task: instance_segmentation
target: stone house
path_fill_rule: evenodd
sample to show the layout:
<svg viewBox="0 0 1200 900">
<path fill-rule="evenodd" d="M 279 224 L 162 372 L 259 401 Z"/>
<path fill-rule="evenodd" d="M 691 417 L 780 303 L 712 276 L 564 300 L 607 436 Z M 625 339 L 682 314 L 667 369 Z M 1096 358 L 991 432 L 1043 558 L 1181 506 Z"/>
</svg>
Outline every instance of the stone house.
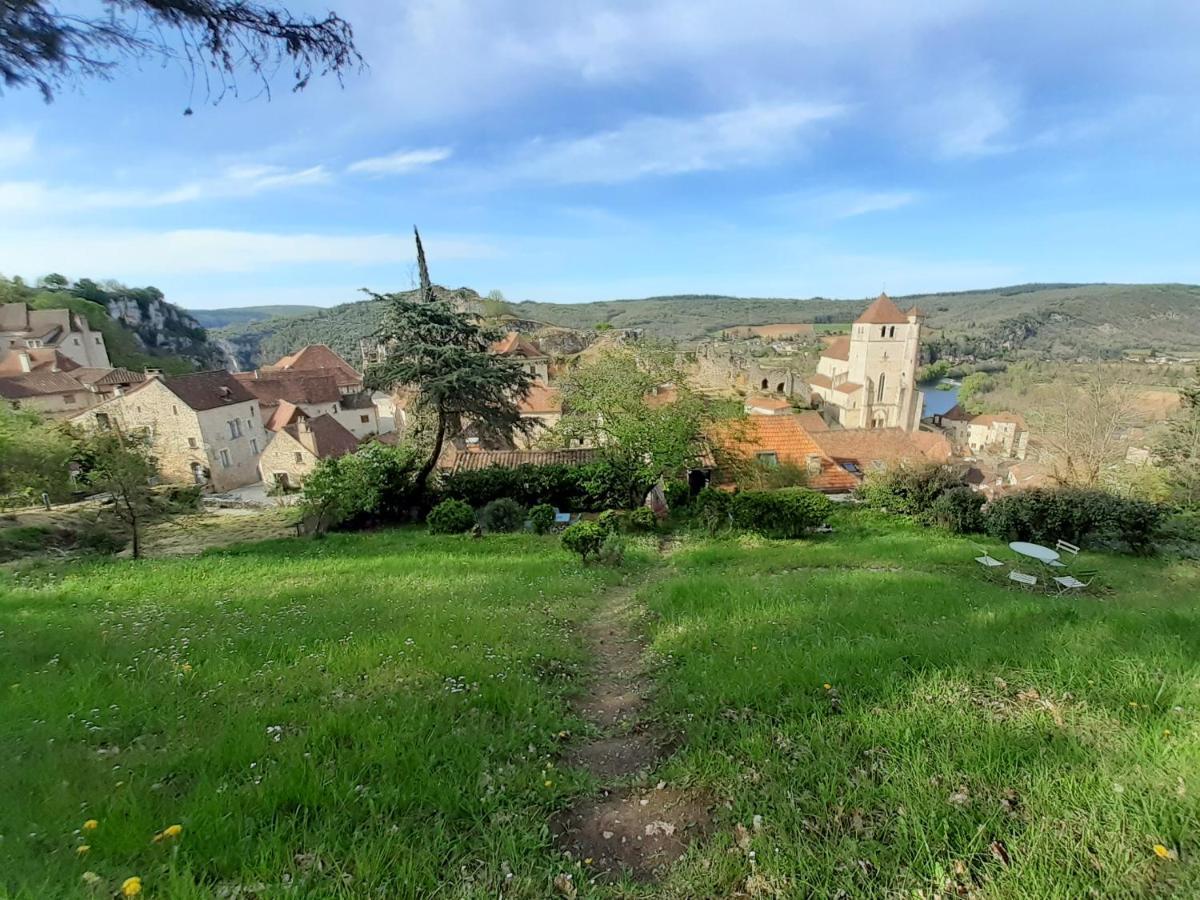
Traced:
<svg viewBox="0 0 1200 900">
<path fill-rule="evenodd" d="M 513 441 L 522 449 L 530 447 L 547 431 L 555 427 L 562 418 L 562 398 L 559 391 L 541 382 L 534 382 L 529 391 L 519 402 L 520 418 L 532 426 L 526 434 L 516 434 Z"/>
<path fill-rule="evenodd" d="M 73 422 L 90 429 L 119 428 L 128 432 L 145 428 L 162 477 L 169 481 L 207 484 L 218 493 L 258 481 L 258 459 L 268 440 L 262 423 L 258 400 L 227 371 L 208 371 L 175 376 L 154 375 L 73 418 Z"/>
<path fill-rule="evenodd" d="M 292 423 L 285 425 L 272 435 L 259 461 L 259 471 L 262 482 L 288 490 L 300 487 L 319 461 L 355 452 L 359 445 L 358 440 L 331 415 L 324 414 L 311 418 L 301 414 Z"/>
<path fill-rule="evenodd" d="M 123 368 L 89 368 L 74 369 L 71 374 L 95 395 L 95 402 L 106 400 L 125 392 L 134 386 L 145 381 L 148 375 Z"/>
<path fill-rule="evenodd" d="M 749 414 L 766 415 L 783 415 L 790 414 L 794 411 L 790 400 L 782 396 L 774 396 L 752 395 L 746 399 L 744 406 L 745 412 Z"/>
<path fill-rule="evenodd" d="M 284 371 L 314 375 L 331 375 L 342 394 L 356 394 L 364 390 L 363 376 L 327 345 L 317 344 L 305 346 L 291 354 L 283 356 L 272 365 L 262 367 L 264 372 Z"/>
<path fill-rule="evenodd" d="M 921 324 L 925 315 L 915 307 L 905 313 L 885 294 L 881 294 L 852 325 L 850 336 L 835 339 L 819 358 L 817 373 L 808 378 L 813 397 L 845 428 L 873 428 L 896 427 L 915 432 L 919 426 L 923 402 L 921 393 L 916 387 L 916 372 L 919 365 Z"/>
<path fill-rule="evenodd" d="M 0 375 L 0 397 L 13 409 L 33 410 L 51 418 L 68 419 L 93 405 L 94 399 L 90 391 L 68 372 L 46 369 L 12 375 Z"/>
<path fill-rule="evenodd" d="M 298 408 L 310 419 L 329 414 L 358 439 L 380 432 L 378 418 L 374 403 L 366 393 L 342 393 L 333 369 L 325 368 L 320 371 L 288 370 L 257 370 L 253 372 L 234 374 L 235 378 L 260 401 L 262 417 L 267 429 L 273 432 L 292 421 L 292 408 Z"/>
<path fill-rule="evenodd" d="M 946 412 L 933 418 L 934 424 L 942 428 L 962 453 L 975 456 L 986 455 L 1010 459 L 1025 460 L 1028 454 L 1029 433 L 1025 420 L 1020 414 L 1006 411 L 994 414 L 971 415 L 957 405 Z"/>
<path fill-rule="evenodd" d="M 91 329 L 86 317 L 66 309 L 32 309 L 24 303 L 0 303 L 0 360 L 12 351 L 49 349 L 56 350 L 79 366 L 92 367 L 111 367 L 103 335 Z"/>
<path fill-rule="evenodd" d="M 506 334 L 504 338 L 492 344 L 491 350 L 494 354 L 517 360 L 534 379 L 548 384 L 551 358 L 532 341 L 521 336 L 519 332 L 513 331 Z"/>
</svg>

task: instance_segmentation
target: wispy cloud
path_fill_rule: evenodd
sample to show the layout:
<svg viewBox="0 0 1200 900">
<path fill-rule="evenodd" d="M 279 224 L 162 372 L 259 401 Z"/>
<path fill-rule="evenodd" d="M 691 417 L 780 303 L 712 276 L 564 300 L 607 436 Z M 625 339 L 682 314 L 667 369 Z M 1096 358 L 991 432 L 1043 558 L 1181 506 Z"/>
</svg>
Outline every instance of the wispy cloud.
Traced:
<svg viewBox="0 0 1200 900">
<path fill-rule="evenodd" d="M 193 202 L 251 197 L 265 192 L 325 183 L 331 179 L 330 173 L 322 166 L 293 170 L 275 166 L 255 165 L 231 166 L 216 176 L 159 189 L 143 188 L 83 188 L 48 184 L 40 181 L 14 181 L 0 182 L 0 213 L 8 214 L 69 210 L 74 212 L 107 209 L 130 209 L 163 207 Z"/>
<path fill-rule="evenodd" d="M 25 161 L 33 157 L 35 145 L 35 138 L 33 133 L 29 131 L 13 130 L 2 130 L 0 134 L 0 167 L 11 166 Z"/>
<path fill-rule="evenodd" d="M 772 198 L 768 201 L 771 207 L 789 212 L 821 219 L 846 219 L 873 213 L 891 211 L 908 206 L 922 198 L 920 192 L 908 190 L 884 190 L 838 189 L 826 191 L 790 193 Z"/>
<path fill-rule="evenodd" d="M 939 155 L 949 159 L 985 156 L 1009 152 L 1017 148 L 1012 136 L 1020 108 L 1019 99 L 1013 87 L 986 76 L 978 76 L 966 80 L 954 88 L 934 98 L 914 119 L 919 125 L 933 135 Z"/>
<path fill-rule="evenodd" d="M 452 155 L 452 149 L 448 147 L 436 147 L 427 149 L 403 150 L 387 155 L 362 159 L 348 165 L 346 171 L 351 173 L 373 175 L 392 175 L 405 174 L 447 159 Z"/>
<path fill-rule="evenodd" d="M 845 107 L 834 104 L 794 102 L 756 105 L 688 118 L 655 116 L 635 118 L 612 130 L 564 140 L 536 140 L 528 143 L 509 168 L 509 174 L 515 178 L 561 183 L 621 183 L 649 176 L 667 176 L 761 164 L 795 153 L 802 146 L 802 139 L 821 124 L 845 114 Z"/>
<path fill-rule="evenodd" d="M 95 277 L 115 277 L 130 281 L 185 275 L 264 271 L 282 267 L 336 264 L 349 267 L 411 263 L 415 257 L 411 234 L 370 233 L 360 234 L 282 233 L 211 229 L 182 229 L 159 232 L 130 230 L 85 229 L 55 230 L 0 233 L 0 243 L 7 257 L 19 261 L 21 269 L 30 274 L 55 270 L 90 273 Z M 429 255 L 446 260 L 495 258 L 501 252 L 491 243 L 467 237 L 429 235 L 425 242 Z"/>
</svg>

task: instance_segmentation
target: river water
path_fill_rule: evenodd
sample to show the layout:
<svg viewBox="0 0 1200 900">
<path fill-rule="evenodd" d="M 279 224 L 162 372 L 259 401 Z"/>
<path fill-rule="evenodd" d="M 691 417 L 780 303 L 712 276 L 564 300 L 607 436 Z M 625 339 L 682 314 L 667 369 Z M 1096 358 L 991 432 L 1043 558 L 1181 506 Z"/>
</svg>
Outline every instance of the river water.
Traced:
<svg viewBox="0 0 1200 900">
<path fill-rule="evenodd" d="M 941 384 L 950 386 L 950 390 L 939 390 L 936 384 L 918 385 L 918 389 L 923 392 L 923 418 L 944 413 L 948 411 L 957 403 L 959 382 L 944 378 Z"/>
</svg>

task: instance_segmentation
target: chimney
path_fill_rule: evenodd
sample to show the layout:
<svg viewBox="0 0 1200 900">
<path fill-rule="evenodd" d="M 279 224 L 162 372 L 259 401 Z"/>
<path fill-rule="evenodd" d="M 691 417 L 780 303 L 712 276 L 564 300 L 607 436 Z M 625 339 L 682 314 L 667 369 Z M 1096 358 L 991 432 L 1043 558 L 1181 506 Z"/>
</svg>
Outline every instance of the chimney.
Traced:
<svg viewBox="0 0 1200 900">
<path fill-rule="evenodd" d="M 146 367 L 145 372 L 147 380 L 156 379 L 161 379 L 163 374 L 161 369 Z"/>
<path fill-rule="evenodd" d="M 309 425 L 308 418 L 304 416 L 302 416 L 297 419 L 297 428 L 299 433 L 308 434 L 311 430 Z"/>
<path fill-rule="evenodd" d="M 27 351 L 22 350 L 18 352 L 18 357 L 21 373 L 28 373 L 32 371 L 31 359 Z"/>
</svg>

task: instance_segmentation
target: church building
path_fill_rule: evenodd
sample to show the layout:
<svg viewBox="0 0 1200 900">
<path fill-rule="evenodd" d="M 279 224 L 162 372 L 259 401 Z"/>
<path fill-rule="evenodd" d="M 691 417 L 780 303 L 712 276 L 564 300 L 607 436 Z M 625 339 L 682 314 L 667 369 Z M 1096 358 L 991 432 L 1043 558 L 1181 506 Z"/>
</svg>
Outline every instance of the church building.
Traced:
<svg viewBox="0 0 1200 900">
<path fill-rule="evenodd" d="M 813 397 L 827 413 L 845 428 L 871 428 L 896 427 L 915 432 L 919 426 L 923 401 L 915 381 L 920 355 L 919 343 L 923 313 L 915 307 L 903 313 L 886 294 L 881 294 L 852 325 L 850 337 L 838 337 L 824 351 L 818 363 L 818 372 L 809 379 Z"/>
</svg>

